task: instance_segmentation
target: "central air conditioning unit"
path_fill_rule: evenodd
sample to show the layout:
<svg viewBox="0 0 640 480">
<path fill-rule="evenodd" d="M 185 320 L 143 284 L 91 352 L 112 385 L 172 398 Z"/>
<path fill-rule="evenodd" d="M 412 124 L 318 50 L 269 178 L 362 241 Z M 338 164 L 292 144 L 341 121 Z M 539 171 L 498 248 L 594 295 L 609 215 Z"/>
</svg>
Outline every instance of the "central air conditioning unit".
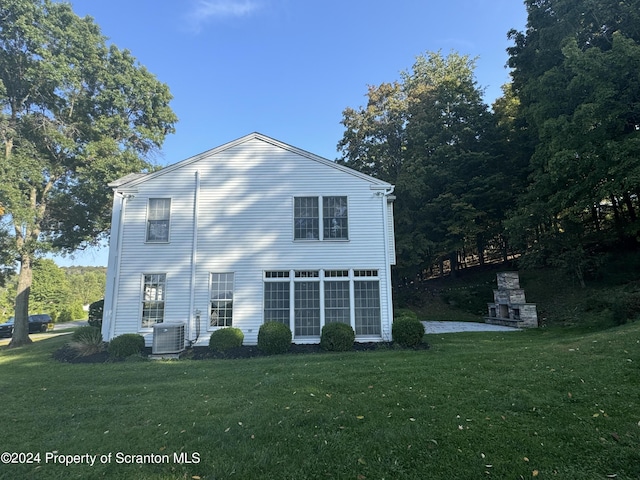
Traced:
<svg viewBox="0 0 640 480">
<path fill-rule="evenodd" d="M 159 323 L 153 325 L 152 354 L 173 354 L 182 352 L 185 348 L 185 323 Z"/>
</svg>

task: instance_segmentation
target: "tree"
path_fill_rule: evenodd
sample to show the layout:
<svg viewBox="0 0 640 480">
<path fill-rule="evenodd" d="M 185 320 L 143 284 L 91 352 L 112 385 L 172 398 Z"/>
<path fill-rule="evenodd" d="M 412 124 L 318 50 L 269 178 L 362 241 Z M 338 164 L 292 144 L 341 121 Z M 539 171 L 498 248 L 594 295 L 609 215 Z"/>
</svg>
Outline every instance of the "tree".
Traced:
<svg viewBox="0 0 640 480">
<path fill-rule="evenodd" d="M 456 53 L 444 56 L 440 53 L 430 52 L 417 58 L 411 71 L 401 73 L 401 81 L 368 88 L 368 107 L 355 110 L 348 107 L 343 113 L 343 124 L 347 128 L 338 147 L 342 154 L 341 163 L 395 184 L 397 193 L 396 208 L 398 268 L 402 276 L 412 277 L 427 269 L 435 262 L 450 260 L 455 270 L 459 253 L 477 251 L 482 262 L 487 243 L 501 231 L 505 207 L 503 198 L 509 198 L 503 187 L 498 185 L 504 160 L 500 154 L 497 133 L 492 114 L 482 100 L 482 90 L 477 86 L 474 75 L 475 63 L 473 59 Z"/>
<path fill-rule="evenodd" d="M 30 312 L 37 313 L 49 313 L 54 317 L 70 304 L 71 286 L 63 270 L 57 266 L 53 260 L 49 259 L 38 259 L 33 262 L 33 279 L 30 297 Z"/>
<path fill-rule="evenodd" d="M 521 104 L 519 116 L 536 144 L 532 152 L 530 184 L 509 221 L 511 232 L 520 232 L 523 247 L 528 248 L 529 256 L 542 262 L 567 265 L 584 284 L 584 271 L 595 249 L 612 242 L 636 246 L 639 232 L 638 205 L 640 186 L 640 101 L 640 1 L 594 0 L 527 0 L 528 22 L 526 32 L 510 32 L 515 44 L 511 49 L 509 63 L 513 68 L 513 85 Z"/>
<path fill-rule="evenodd" d="M 95 301 L 104 297 L 106 284 L 106 269 L 102 267 L 71 267 L 64 269 L 65 273 L 72 290 L 70 298 L 71 302 L 79 303 L 82 305 L 88 305 Z"/>
<path fill-rule="evenodd" d="M 0 203 L 13 224 L 12 251 L 20 264 L 15 310 L 16 325 L 10 347 L 29 343 L 27 322 L 33 263 L 43 252 L 54 250 L 71 251 L 99 240 L 108 227 L 110 200 L 106 183 L 125 174 L 153 168 L 145 156 L 161 146 L 166 135 L 173 132 L 176 118 L 169 106 L 171 96 L 167 87 L 136 62 L 130 52 L 107 45 L 98 27 L 90 17 L 80 18 L 74 14 L 69 4 L 43 0 L 4 0 L 0 6 L 0 131 L 4 148 L 0 154 Z"/>
</svg>

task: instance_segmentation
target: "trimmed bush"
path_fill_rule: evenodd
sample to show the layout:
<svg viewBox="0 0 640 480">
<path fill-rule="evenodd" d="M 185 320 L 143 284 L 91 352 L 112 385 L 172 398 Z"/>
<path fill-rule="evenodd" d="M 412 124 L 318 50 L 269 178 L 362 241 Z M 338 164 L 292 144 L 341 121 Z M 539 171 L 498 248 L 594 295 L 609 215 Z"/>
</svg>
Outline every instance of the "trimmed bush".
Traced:
<svg viewBox="0 0 640 480">
<path fill-rule="evenodd" d="M 70 322 L 73 320 L 71 312 L 68 308 L 64 308 L 60 313 L 56 321 L 59 323 L 65 323 Z"/>
<path fill-rule="evenodd" d="M 394 320 L 392 327 L 392 337 L 394 342 L 404 347 L 415 347 L 421 343 L 425 332 L 424 326 L 418 319 L 409 317 L 402 317 Z"/>
<path fill-rule="evenodd" d="M 285 353 L 290 349 L 292 338 L 292 333 L 288 326 L 279 322 L 271 321 L 265 323 L 259 328 L 257 348 L 264 353 L 269 355 Z"/>
<path fill-rule="evenodd" d="M 75 330 L 71 336 L 71 340 L 68 345 L 75 351 L 78 356 L 86 356 L 101 352 L 104 348 L 104 343 L 102 337 L 101 331 L 99 328 L 90 326 L 84 326 Z"/>
<path fill-rule="evenodd" d="M 244 335 L 240 329 L 232 327 L 218 329 L 210 334 L 209 349 L 215 352 L 224 352 L 228 350 L 242 346 Z"/>
<path fill-rule="evenodd" d="M 143 350 L 145 346 L 145 340 L 141 335 L 135 334 L 123 334 L 114 338 L 109 342 L 107 350 L 112 357 L 121 358 L 125 358 L 134 355 L 140 354 Z"/>
<path fill-rule="evenodd" d="M 320 346 L 325 350 L 330 351 L 348 351 L 352 350 L 355 339 L 355 334 L 350 325 L 338 322 L 332 322 L 322 327 Z"/>
<path fill-rule="evenodd" d="M 102 322 L 104 303 L 104 299 L 102 299 L 97 301 L 90 304 L 89 308 L 88 321 L 89 325 L 98 327 L 102 327 Z"/>
</svg>

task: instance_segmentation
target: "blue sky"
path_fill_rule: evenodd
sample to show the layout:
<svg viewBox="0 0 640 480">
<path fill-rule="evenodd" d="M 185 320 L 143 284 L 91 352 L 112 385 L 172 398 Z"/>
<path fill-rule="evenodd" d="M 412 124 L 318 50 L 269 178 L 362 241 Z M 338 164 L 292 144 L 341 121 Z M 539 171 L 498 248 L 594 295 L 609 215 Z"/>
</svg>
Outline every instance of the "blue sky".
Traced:
<svg viewBox="0 0 640 480">
<path fill-rule="evenodd" d="M 500 87 L 509 80 L 506 48 L 512 43 L 506 38 L 509 29 L 523 30 L 526 23 L 526 10 L 522 0 L 201 0 L 71 0 L 75 13 L 93 17 L 105 36 L 121 49 L 129 49 L 139 62 L 169 86 L 174 98 L 171 104 L 179 119 L 175 134 L 168 137 L 162 150 L 155 160 L 160 165 L 171 164 L 255 131 L 330 159 L 338 158 L 336 146 L 344 131 L 340 121 L 345 107 L 359 107 L 365 103 L 367 86 L 399 79 L 401 70 L 410 70 L 417 56 L 428 51 L 457 52 L 478 58 L 476 72 L 478 84 L 485 89 L 485 101 L 490 104 L 501 94 Z M 55 258 L 59 265 L 106 265 L 107 248 L 78 253 L 74 258 Z"/>
</svg>

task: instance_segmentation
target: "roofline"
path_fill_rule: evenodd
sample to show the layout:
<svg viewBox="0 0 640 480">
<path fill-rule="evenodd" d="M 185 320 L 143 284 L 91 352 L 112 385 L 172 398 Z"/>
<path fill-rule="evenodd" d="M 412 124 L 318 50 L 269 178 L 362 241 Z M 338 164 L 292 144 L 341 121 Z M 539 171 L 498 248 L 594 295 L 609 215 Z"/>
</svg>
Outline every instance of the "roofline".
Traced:
<svg viewBox="0 0 640 480">
<path fill-rule="evenodd" d="M 146 181 L 171 172 L 182 167 L 198 161 L 206 157 L 217 154 L 251 140 L 257 139 L 283 149 L 331 167 L 362 179 L 376 185 L 384 187 L 389 187 L 393 185 L 332 161 L 299 148 L 287 144 L 257 132 L 254 132 L 237 139 L 188 158 L 151 173 L 143 174 L 130 174 L 114 181 L 108 184 L 116 189 L 124 188 L 130 188 Z"/>
</svg>

